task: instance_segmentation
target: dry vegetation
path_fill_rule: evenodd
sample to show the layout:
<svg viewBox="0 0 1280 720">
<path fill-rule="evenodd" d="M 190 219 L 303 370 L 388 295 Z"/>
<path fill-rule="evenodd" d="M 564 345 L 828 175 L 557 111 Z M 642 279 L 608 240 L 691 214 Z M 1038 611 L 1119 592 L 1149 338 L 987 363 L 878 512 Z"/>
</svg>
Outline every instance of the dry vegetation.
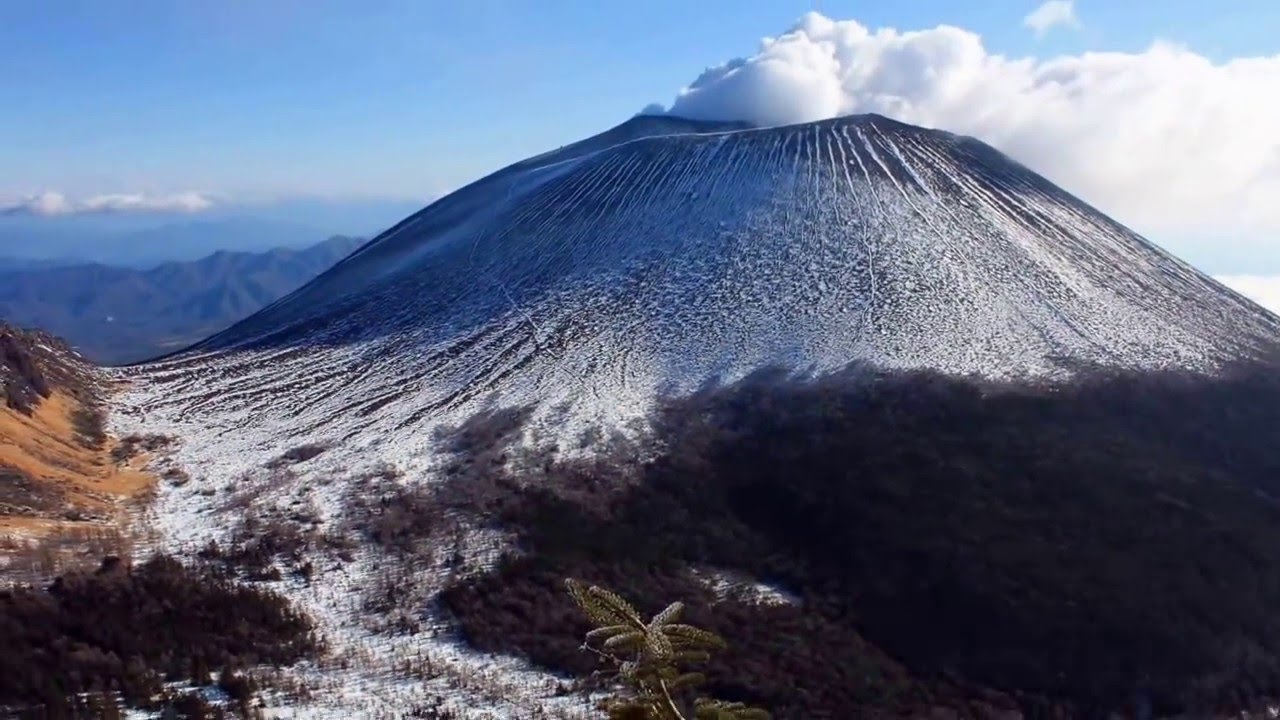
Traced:
<svg viewBox="0 0 1280 720">
<path fill-rule="evenodd" d="M 290 574 L 310 583 L 316 563 L 331 559 L 341 562 L 351 562 L 357 544 L 354 538 L 338 529 L 327 529 L 315 509 L 305 502 L 283 507 L 262 503 L 241 508 L 233 530 L 222 543 L 212 540 L 198 553 L 201 559 L 220 566 L 231 575 L 250 581 L 277 581 Z"/>
<path fill-rule="evenodd" d="M 132 558 L 136 539 L 134 533 L 122 531 L 115 527 L 83 523 L 69 524 L 43 524 L 38 519 L 15 523 L 9 534 L 0 537 L 0 557 L 4 557 L 0 579 L 0 588 L 24 585 L 38 586 L 46 584 L 60 574 L 94 569 L 106 557 Z M 15 531 L 24 527 L 29 530 L 25 533 Z"/>
<path fill-rule="evenodd" d="M 146 458 L 138 452 L 136 439 L 113 440 L 106 436 L 101 408 L 104 386 L 96 370 L 54 337 L 0 326 L 0 394 L 5 402 L 0 407 L 0 536 L 27 538 L 51 536 L 73 537 L 79 532 L 109 532 L 122 526 L 124 518 L 149 496 L 155 479 L 141 469 Z M 155 436 L 144 441 L 152 450 L 163 445 Z"/>
<path fill-rule="evenodd" d="M 67 395 L 55 392 L 33 409 L 30 416 L 11 409 L 0 409 L 0 470 L 10 479 L 0 486 L 0 514 L 6 516 L 41 517 L 49 519 L 111 521 L 119 509 L 133 499 L 145 498 L 155 480 L 141 469 L 140 462 L 118 463 L 113 456 L 115 449 L 109 440 L 93 438 L 101 436 L 100 420 L 93 421 L 97 430 L 88 435 L 82 427 L 87 421 L 76 422 L 76 415 L 84 409 Z"/>
<path fill-rule="evenodd" d="M 129 557 L 141 530 L 130 522 L 150 497 L 155 481 L 141 468 L 146 459 L 137 448 L 139 441 L 130 437 L 118 442 L 106 436 L 101 408 L 103 385 L 96 371 L 52 336 L 0 327 L 0 388 L 6 402 L 0 408 L 0 570 L 0 585 L 47 582 L 58 573 L 94 567 L 105 556 Z M 163 444 L 154 436 L 144 443 L 154 449 Z"/>
</svg>

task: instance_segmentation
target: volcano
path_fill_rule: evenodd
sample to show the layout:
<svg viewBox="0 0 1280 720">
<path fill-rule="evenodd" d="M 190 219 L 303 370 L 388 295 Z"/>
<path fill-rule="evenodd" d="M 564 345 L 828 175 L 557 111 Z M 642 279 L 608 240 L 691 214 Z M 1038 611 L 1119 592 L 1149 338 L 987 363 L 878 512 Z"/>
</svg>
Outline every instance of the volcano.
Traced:
<svg viewBox="0 0 1280 720">
<path fill-rule="evenodd" d="M 1269 354 L 1280 338 L 1280 320 L 978 140 L 864 115 L 794 126 L 761 129 L 643 115 L 590 139 L 520 162 L 454 192 L 393 227 L 300 290 L 189 350 L 142 367 L 142 402 L 150 416 L 226 434 L 245 450 L 265 452 L 281 435 L 323 441 L 356 439 L 410 450 L 423 447 L 429 426 L 465 416 L 484 404 L 535 405 L 592 421 L 619 421 L 643 412 L 655 396 L 737 378 L 766 365 L 821 373 L 857 360 L 888 368 L 920 368 L 996 378 L 1062 377 L 1080 366 L 1212 370 L 1227 362 Z"/>
<path fill-rule="evenodd" d="M 118 431 L 176 436 L 180 481 L 160 491 L 153 515 L 167 547 L 234 565 L 249 579 L 270 578 L 313 614 L 345 659 L 312 684 L 317 718 L 407 713 L 422 687 L 460 717 L 579 717 L 585 701 L 562 688 L 562 677 L 591 674 L 560 581 L 567 576 L 619 586 L 645 609 L 680 597 L 714 612 L 697 618 L 734 641 L 735 663 L 707 669 L 715 693 L 767 707 L 778 717 L 1106 717 L 1135 708 L 1195 716 L 1273 705 L 1280 696 L 1280 522 L 1280 372 L 1280 320 L 980 141 L 867 115 L 767 129 L 648 116 L 496 172 L 408 217 L 299 290 L 188 350 L 119 372 L 128 385 L 111 419 Z M 408 667 L 431 669 L 406 685 Z"/>
</svg>

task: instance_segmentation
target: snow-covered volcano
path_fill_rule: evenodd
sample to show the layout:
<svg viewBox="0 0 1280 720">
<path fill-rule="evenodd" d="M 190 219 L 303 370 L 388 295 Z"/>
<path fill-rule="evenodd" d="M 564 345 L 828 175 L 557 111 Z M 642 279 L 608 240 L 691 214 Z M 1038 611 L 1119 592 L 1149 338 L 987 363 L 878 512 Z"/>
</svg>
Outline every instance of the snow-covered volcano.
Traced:
<svg viewBox="0 0 1280 720">
<path fill-rule="evenodd" d="M 1269 352 L 1280 337 L 1280 321 L 982 142 L 866 115 L 785 127 L 758 129 L 642 116 L 600 135 L 508 167 L 434 203 L 375 239 L 304 288 L 189 351 L 129 371 L 137 382 L 127 403 L 180 434 L 219 435 L 209 457 L 258 458 L 305 439 L 384 448 L 383 456 L 408 455 L 429 444 L 432 424 L 456 422 L 485 403 L 530 404 L 586 421 L 616 421 L 642 412 L 656 394 L 692 389 L 712 379 L 731 380 L 767 364 L 821 372 L 859 360 L 880 365 L 999 377 L 1061 375 L 1075 363 L 1203 369 Z"/>
</svg>

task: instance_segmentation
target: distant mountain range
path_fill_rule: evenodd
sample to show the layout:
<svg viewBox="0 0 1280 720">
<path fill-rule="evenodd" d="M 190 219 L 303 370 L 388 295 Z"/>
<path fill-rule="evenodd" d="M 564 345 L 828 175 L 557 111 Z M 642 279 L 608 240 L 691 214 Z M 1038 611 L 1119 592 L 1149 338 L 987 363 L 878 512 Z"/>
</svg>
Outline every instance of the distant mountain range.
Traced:
<svg viewBox="0 0 1280 720">
<path fill-rule="evenodd" d="M 77 258 L 35 258 L 0 256 L 0 272 L 6 271 L 21 270 L 49 269 L 59 267 L 65 267 L 75 265 L 88 264 L 85 260 Z"/>
<path fill-rule="evenodd" d="M 279 248 L 261 253 L 220 251 L 195 261 L 169 262 L 145 270 L 100 264 L 48 265 L 10 265 L 0 261 L 0 318 L 18 326 L 37 327 L 65 338 L 89 359 L 105 364 L 122 364 L 160 355 L 213 334 L 303 285 L 353 251 L 363 240 L 338 235 L 306 249 Z"/>
<path fill-rule="evenodd" d="M 6 256 L 8 264 L 23 263 L 65 264 L 68 259 L 80 264 L 97 263 L 138 268 L 145 268 L 165 262 L 197 260 L 218 250 L 238 252 L 263 252 L 277 247 L 304 248 L 326 235 L 326 231 L 303 223 L 243 217 L 220 219 L 178 219 L 158 224 L 136 225 L 144 220 L 125 218 L 111 225 L 98 218 L 7 219 L 0 224 L 0 255 Z"/>
<path fill-rule="evenodd" d="M 143 268 L 164 262 L 196 260 L 218 250 L 241 252 L 263 252 L 276 247 L 304 248 L 329 235 L 372 236 L 422 207 L 426 201 L 294 201 L 267 205 L 228 205 L 195 215 L 178 213 L 103 213 L 52 217 L 32 216 L 0 216 L 0 270 L 18 262 L 53 260 L 57 264 L 68 264 L 66 260 Z"/>
</svg>

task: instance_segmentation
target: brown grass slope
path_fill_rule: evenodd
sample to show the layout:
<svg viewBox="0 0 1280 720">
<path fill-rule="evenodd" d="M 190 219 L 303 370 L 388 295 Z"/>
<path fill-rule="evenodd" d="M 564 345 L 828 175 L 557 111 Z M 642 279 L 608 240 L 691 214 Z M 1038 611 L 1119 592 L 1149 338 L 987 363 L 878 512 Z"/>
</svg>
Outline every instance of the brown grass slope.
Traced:
<svg viewBox="0 0 1280 720">
<path fill-rule="evenodd" d="M 118 519 L 119 511 L 128 501 L 145 494 L 152 486 L 152 479 L 138 469 L 140 458 L 119 462 L 118 443 L 104 434 L 101 406 L 109 389 L 100 373 L 62 341 L 44 332 L 21 330 L 0 323 L 0 530 L 38 530 L 62 527 L 69 523 L 111 523 Z"/>
</svg>

